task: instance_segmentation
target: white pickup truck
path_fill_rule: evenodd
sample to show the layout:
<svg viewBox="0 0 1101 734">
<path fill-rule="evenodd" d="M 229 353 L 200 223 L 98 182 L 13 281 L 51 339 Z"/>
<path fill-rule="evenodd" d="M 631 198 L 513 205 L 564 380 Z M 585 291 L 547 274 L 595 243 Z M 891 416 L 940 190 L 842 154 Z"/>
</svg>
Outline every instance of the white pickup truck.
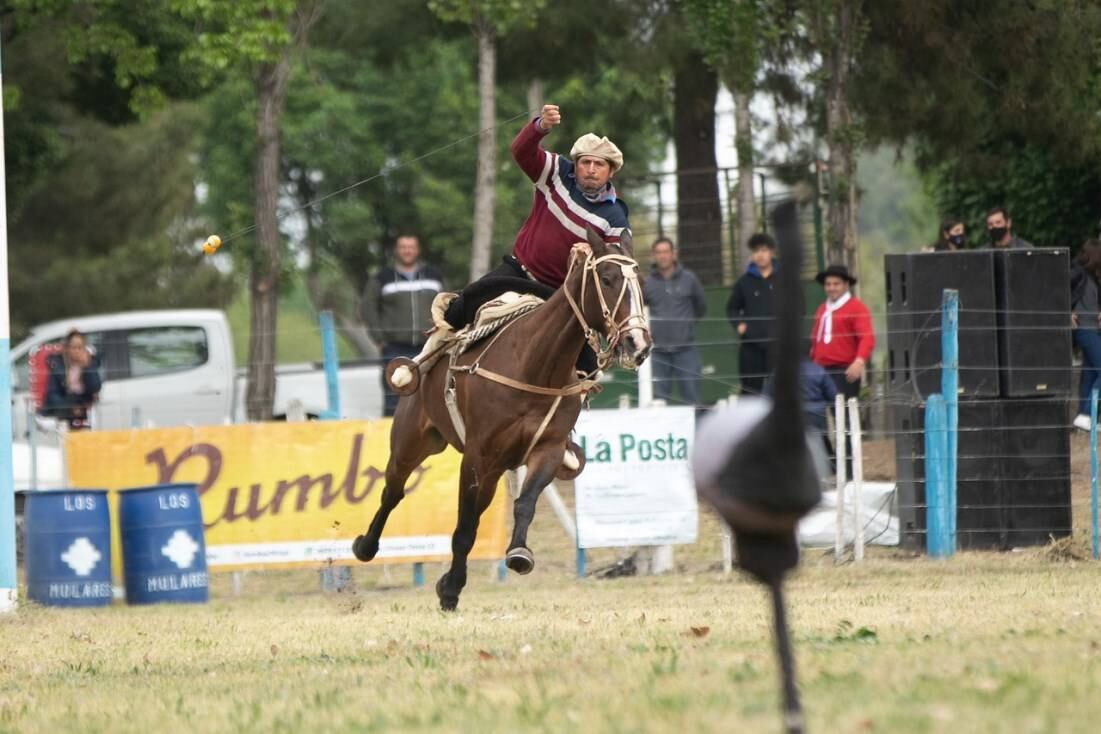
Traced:
<svg viewBox="0 0 1101 734">
<path fill-rule="evenodd" d="M 92 415 L 93 429 L 115 429 L 142 426 L 208 425 L 244 421 L 245 369 L 237 370 L 229 324 L 223 312 L 215 310 L 157 310 L 86 316 L 36 326 L 29 337 L 12 349 L 14 435 L 17 441 L 26 440 L 29 414 L 28 357 L 35 347 L 62 341 L 71 328 L 79 329 L 99 358 L 103 385 L 98 404 Z M 319 362 L 277 366 L 274 415 L 282 419 L 296 401 L 308 417 L 320 416 L 328 407 L 326 380 Z M 341 418 L 375 418 L 382 414 L 381 367 L 376 361 L 342 365 L 338 373 Z"/>
</svg>

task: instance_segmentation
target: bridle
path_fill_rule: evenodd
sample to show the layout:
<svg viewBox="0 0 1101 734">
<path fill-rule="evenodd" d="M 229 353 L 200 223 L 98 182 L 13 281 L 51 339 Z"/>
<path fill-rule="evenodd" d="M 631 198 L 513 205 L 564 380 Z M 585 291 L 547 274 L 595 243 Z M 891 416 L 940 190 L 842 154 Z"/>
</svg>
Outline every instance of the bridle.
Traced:
<svg viewBox="0 0 1101 734">
<path fill-rule="evenodd" d="M 566 297 L 583 330 L 586 341 L 596 354 L 598 369 L 603 370 L 611 363 L 621 338 L 632 329 L 638 328 L 649 334 L 649 328 L 642 310 L 643 298 L 639 279 L 637 261 L 626 255 L 613 253 L 597 257 L 589 250 L 585 252 L 582 268 L 580 302 L 585 303 L 586 288 L 591 277 L 602 312 L 605 341 L 599 331 L 589 326 L 581 309 L 569 289 L 565 289 Z M 623 278 L 619 293 L 613 306 L 609 307 L 600 284 L 598 267 L 605 262 L 619 263 Z M 629 308 L 627 317 L 617 322 L 614 316 L 628 293 L 638 306 L 638 313 L 631 313 Z M 568 283 L 581 254 L 577 249 L 571 256 L 565 282 Z M 620 359 L 621 365 L 631 370 L 635 368 L 633 355 L 625 354 Z"/>
</svg>

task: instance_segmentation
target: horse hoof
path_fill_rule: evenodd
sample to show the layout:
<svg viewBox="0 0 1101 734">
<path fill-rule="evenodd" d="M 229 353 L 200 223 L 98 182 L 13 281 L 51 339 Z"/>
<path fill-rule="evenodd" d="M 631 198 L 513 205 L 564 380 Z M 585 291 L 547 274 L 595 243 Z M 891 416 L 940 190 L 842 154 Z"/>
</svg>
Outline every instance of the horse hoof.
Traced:
<svg viewBox="0 0 1101 734">
<path fill-rule="evenodd" d="M 445 587 L 450 574 L 446 573 L 439 578 L 436 584 L 436 592 L 439 599 L 441 610 L 446 612 L 455 611 L 458 603 L 458 595 L 446 593 Z"/>
<path fill-rule="evenodd" d="M 393 391 L 402 396 L 410 395 L 416 392 L 419 387 L 421 374 L 417 363 L 407 357 L 398 357 L 391 360 L 385 368 L 385 376 L 387 383 Z"/>
<path fill-rule="evenodd" d="M 521 575 L 529 574 L 534 569 L 534 557 L 531 551 L 525 547 L 516 547 L 507 552 L 505 560 L 506 566 L 510 569 Z"/>
<path fill-rule="evenodd" d="M 354 556 L 361 562 L 369 562 L 375 557 L 378 551 L 378 542 L 370 543 L 365 535 L 359 535 L 353 543 L 352 548 Z"/>
<path fill-rule="evenodd" d="M 563 481 L 572 481 L 585 469 L 586 461 L 584 452 L 578 444 L 572 441 L 567 444 L 562 463 L 558 468 L 555 475 L 558 480 Z"/>
</svg>

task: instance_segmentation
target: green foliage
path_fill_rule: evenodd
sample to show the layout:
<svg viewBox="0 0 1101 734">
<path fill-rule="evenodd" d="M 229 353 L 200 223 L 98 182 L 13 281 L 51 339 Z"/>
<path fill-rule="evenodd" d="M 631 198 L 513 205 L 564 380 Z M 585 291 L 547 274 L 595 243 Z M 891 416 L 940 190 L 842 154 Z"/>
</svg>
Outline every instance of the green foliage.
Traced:
<svg viewBox="0 0 1101 734">
<path fill-rule="evenodd" d="M 1011 0 L 994 0 L 979 6 L 947 0 L 924 0 L 917 2 L 866 4 L 869 31 L 857 77 L 857 99 L 873 138 L 898 141 L 914 135 L 933 160 L 976 153 L 982 159 L 985 141 L 1005 135 L 1046 146 L 1071 159 L 1094 154 L 1101 146 L 1097 114 L 1101 17 L 1101 5 L 1073 0 L 1022 3 Z"/>
<path fill-rule="evenodd" d="M 762 0 L 681 0 L 681 5 L 695 44 L 710 65 L 719 71 L 725 81 L 735 89 L 748 91 L 753 89 L 758 69 L 761 46 L 770 40 L 764 32 L 768 25 L 762 22 Z"/>
<path fill-rule="evenodd" d="M 232 290 L 230 280 L 201 256 L 195 244 L 199 234 L 192 219 L 194 167 L 190 161 L 197 119 L 196 110 L 176 104 L 142 122 L 116 129 L 88 119 L 67 120 L 68 143 L 58 151 L 58 159 L 49 172 L 40 173 L 34 190 L 23 198 L 10 223 L 12 330 L 19 332 L 36 322 L 86 313 L 133 308 L 206 306 L 222 304 Z"/>
<path fill-rule="evenodd" d="M 514 27 L 521 25 L 534 25 L 536 19 L 545 4 L 545 0 L 428 0 L 428 7 L 443 20 L 471 24 L 488 23 L 499 35 L 505 35 Z"/>
<path fill-rule="evenodd" d="M 1088 158 L 1079 163 L 1069 163 L 1047 148 L 1030 143 L 1003 140 L 986 144 L 964 156 L 949 158 L 930 167 L 927 177 L 930 189 L 941 212 L 958 216 L 966 223 L 969 247 L 987 246 L 989 242 L 985 230 L 985 214 L 992 206 L 1001 205 L 1007 208 L 1013 221 L 1013 232 L 1039 246 L 1078 248 L 1086 238 L 1097 236 L 1101 210 L 1101 156 Z"/>
<path fill-rule="evenodd" d="M 60 37 L 71 74 L 70 98 L 79 106 L 105 122 L 120 124 L 147 117 L 163 107 L 168 99 L 190 99 L 201 93 L 202 87 L 188 68 L 183 54 L 192 43 L 192 30 L 184 19 L 172 12 L 168 4 L 157 0 L 14 0 L 17 35 L 40 30 L 48 31 L 53 41 Z"/>
<path fill-rule="evenodd" d="M 290 17 L 297 12 L 310 12 L 309 8 L 300 10 L 298 0 L 234 0 L 230 3 L 216 0 L 170 0 L 169 6 L 182 17 L 197 24 L 194 44 L 184 53 L 185 58 L 197 67 L 204 70 L 209 80 L 237 65 L 273 61 L 292 40 L 289 27 Z"/>
</svg>

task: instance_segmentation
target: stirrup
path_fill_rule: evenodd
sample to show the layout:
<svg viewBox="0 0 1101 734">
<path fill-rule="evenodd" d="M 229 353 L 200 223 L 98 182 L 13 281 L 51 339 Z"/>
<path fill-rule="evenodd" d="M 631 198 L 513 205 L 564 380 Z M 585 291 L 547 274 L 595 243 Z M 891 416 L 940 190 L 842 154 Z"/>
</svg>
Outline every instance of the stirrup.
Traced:
<svg viewBox="0 0 1101 734">
<path fill-rule="evenodd" d="M 577 477 L 585 468 L 586 460 L 584 453 L 579 445 L 573 441 L 569 441 L 566 446 L 562 462 L 558 468 L 555 475 L 556 479 L 563 481 L 571 481 Z"/>
<path fill-rule="evenodd" d="M 389 362 L 385 369 L 385 378 L 387 383 L 394 392 L 401 396 L 411 395 L 418 390 L 421 378 L 421 374 L 418 363 L 412 359 L 405 357 L 396 357 Z"/>
</svg>

